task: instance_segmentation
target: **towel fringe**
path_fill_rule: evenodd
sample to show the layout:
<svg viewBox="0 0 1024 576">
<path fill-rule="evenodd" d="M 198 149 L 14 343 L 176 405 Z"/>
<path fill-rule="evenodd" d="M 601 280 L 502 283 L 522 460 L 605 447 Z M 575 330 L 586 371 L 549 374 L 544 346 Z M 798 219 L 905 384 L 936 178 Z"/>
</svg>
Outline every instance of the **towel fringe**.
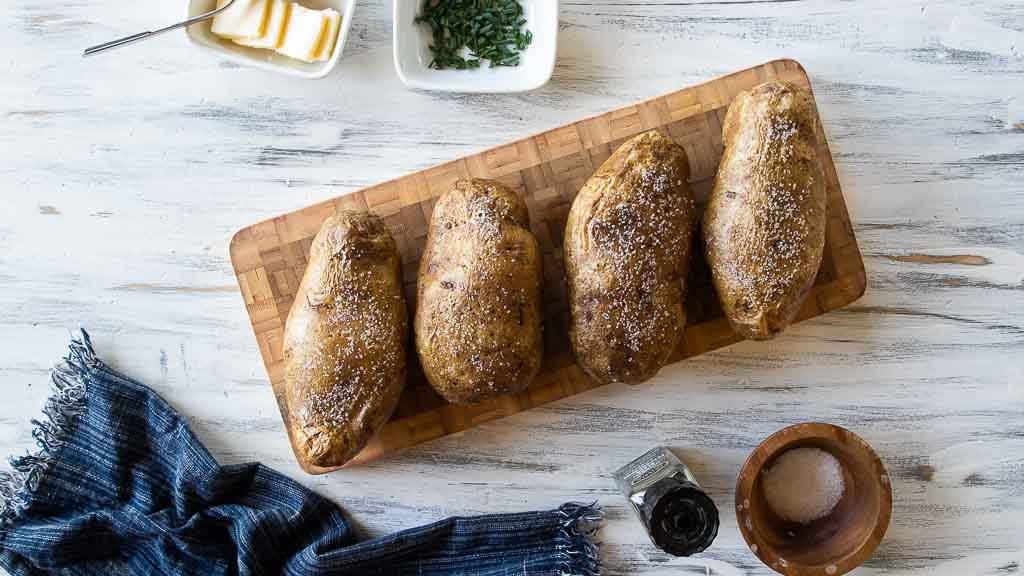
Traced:
<svg viewBox="0 0 1024 576">
<path fill-rule="evenodd" d="M 601 526 L 605 514 L 596 502 L 591 504 L 568 503 L 561 506 L 558 511 L 564 518 L 558 537 L 558 547 L 561 557 L 560 576 L 601 576 L 601 565 L 599 553 L 599 545 L 594 538 Z"/>
<path fill-rule="evenodd" d="M 29 504 L 31 495 L 35 491 L 55 460 L 67 437 L 73 431 L 79 416 L 84 412 L 86 403 L 86 384 L 90 373 L 104 365 L 95 355 L 89 335 L 82 329 L 80 338 L 72 338 L 67 356 L 61 364 L 51 371 L 51 393 L 42 410 L 43 418 L 30 420 L 34 426 L 32 434 L 39 449 L 23 456 L 9 458 L 12 472 L 0 472 L 0 531 L 13 523 Z"/>
</svg>

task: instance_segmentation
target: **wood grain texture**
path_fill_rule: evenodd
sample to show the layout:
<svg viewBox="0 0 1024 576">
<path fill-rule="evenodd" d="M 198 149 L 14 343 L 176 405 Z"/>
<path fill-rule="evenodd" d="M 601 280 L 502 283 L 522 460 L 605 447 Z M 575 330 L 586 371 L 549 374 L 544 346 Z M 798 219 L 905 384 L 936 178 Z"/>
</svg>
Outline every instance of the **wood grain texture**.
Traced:
<svg viewBox="0 0 1024 576">
<path fill-rule="evenodd" d="M 568 339 L 568 308 L 562 245 L 566 219 L 575 196 L 590 176 L 625 141 L 647 130 L 659 130 L 685 148 L 690 165 L 690 181 L 702 205 L 713 182 L 723 147 L 721 122 L 735 95 L 770 80 L 790 82 L 811 90 L 805 71 L 794 60 L 777 60 L 571 124 L 267 220 L 240 230 L 231 241 L 230 254 L 241 292 L 284 423 L 290 421 L 284 374 L 283 330 L 307 262 L 312 240 L 327 218 L 343 210 L 368 210 L 381 217 L 398 243 L 401 252 L 409 310 L 415 310 L 417 277 L 433 206 L 458 178 L 489 178 L 504 183 L 521 195 L 530 211 L 532 229 L 540 244 L 544 262 L 545 356 L 541 372 L 528 390 L 468 406 L 448 404 L 433 390 L 415 359 L 411 358 L 407 387 L 392 419 L 348 466 L 356 465 L 426 442 L 599 387 L 574 362 Z M 796 320 L 801 321 L 850 304 L 862 295 L 866 286 L 864 266 L 821 123 L 817 156 L 823 164 L 828 208 L 825 248 L 819 273 Z M 721 310 L 701 249 L 696 248 L 686 296 L 687 328 L 672 360 L 690 358 L 740 341 Z M 319 474 L 341 469 L 303 465 L 307 472 Z"/>
<path fill-rule="evenodd" d="M 893 523 L 876 553 L 855 575 L 1003 576 L 1023 571 L 1024 365 L 1024 92 L 1024 6 L 1016 0 L 890 0 L 785 2 L 562 0 L 558 67 L 549 86 L 526 95 L 438 95 L 404 90 L 392 69 L 390 0 L 360 0 L 349 46 L 336 74 L 320 82 L 297 82 L 219 61 L 194 49 L 180 33 L 83 62 L 78 55 L 85 46 L 181 18 L 182 2 L 39 1 L 0 3 L 0 71 L 0 335 L 0 454 L 33 447 L 29 423 L 46 395 L 46 370 L 64 352 L 69 329 L 85 325 L 105 359 L 155 388 L 187 416 L 197 433 L 223 463 L 260 460 L 336 501 L 370 534 L 383 534 L 450 515 L 546 508 L 574 499 L 598 499 L 609 511 L 603 552 L 608 575 L 772 575 L 750 552 L 728 513 L 714 546 L 699 558 L 675 560 L 653 548 L 614 488 L 609 474 L 656 444 L 676 446 L 723 511 L 732 508 L 736 475 L 749 452 L 775 430 L 802 421 L 832 421 L 861 435 L 877 450 L 893 479 Z M 326 476 L 305 476 L 294 461 L 237 288 L 226 246 L 235 230 L 258 221 L 782 56 L 798 59 L 809 72 L 868 274 L 868 293 L 852 306 L 799 324 L 771 344 L 742 342 L 674 366 L 637 390 L 614 384 L 419 446 L 399 456 Z M 973 255 L 982 266 L 940 260 Z M 917 255 L 936 257 L 933 263 L 895 259 Z"/>
</svg>

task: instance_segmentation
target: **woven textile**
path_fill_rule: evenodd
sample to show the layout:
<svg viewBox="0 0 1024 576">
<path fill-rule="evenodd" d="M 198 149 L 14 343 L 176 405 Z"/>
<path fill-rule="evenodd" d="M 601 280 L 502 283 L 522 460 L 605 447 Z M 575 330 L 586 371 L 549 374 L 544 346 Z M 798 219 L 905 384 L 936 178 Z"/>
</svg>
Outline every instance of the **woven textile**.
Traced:
<svg viewBox="0 0 1024 576">
<path fill-rule="evenodd" d="M 449 519 L 377 539 L 358 542 L 345 515 L 337 506 L 288 478 L 257 463 L 221 467 L 188 428 L 184 419 L 152 390 L 108 368 L 95 354 L 86 332 L 72 341 L 67 359 L 53 372 L 54 390 L 41 420 L 33 420 L 39 452 L 12 459 L 13 473 L 0 473 L 0 565 L 15 576 L 48 574 L 87 575 L 399 575 L 530 576 L 599 574 L 597 549 L 591 538 L 601 518 L 596 507 L 568 503 L 553 511 Z"/>
</svg>

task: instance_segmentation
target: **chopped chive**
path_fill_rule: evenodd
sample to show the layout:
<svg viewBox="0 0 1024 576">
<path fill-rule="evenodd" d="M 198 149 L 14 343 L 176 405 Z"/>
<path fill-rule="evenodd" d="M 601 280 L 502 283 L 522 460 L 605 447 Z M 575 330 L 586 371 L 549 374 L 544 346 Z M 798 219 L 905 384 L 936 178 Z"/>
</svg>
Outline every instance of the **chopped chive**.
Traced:
<svg viewBox="0 0 1024 576">
<path fill-rule="evenodd" d="M 527 22 L 523 16 L 524 10 L 520 0 L 423 0 L 421 13 L 413 19 L 416 24 L 429 24 L 433 42 L 428 46 L 433 56 L 429 66 L 435 69 L 473 69 L 481 67 L 481 60 L 488 60 L 488 67 L 505 66 L 518 66 L 521 60 L 520 53 L 532 43 L 533 33 L 524 29 Z M 462 56 L 464 47 L 469 49 L 469 59 Z"/>
</svg>

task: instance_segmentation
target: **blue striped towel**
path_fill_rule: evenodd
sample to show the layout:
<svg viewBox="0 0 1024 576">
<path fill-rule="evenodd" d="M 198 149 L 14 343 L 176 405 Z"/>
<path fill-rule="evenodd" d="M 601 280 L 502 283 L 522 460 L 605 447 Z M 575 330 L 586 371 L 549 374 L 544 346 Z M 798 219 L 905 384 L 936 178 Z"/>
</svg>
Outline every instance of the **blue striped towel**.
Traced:
<svg viewBox="0 0 1024 576">
<path fill-rule="evenodd" d="M 86 575 L 423 575 L 505 576 L 596 575 L 600 570 L 597 547 L 592 538 L 601 520 L 598 507 L 568 503 L 553 511 L 449 519 L 373 540 L 357 542 L 350 523 L 338 507 L 290 479 L 257 463 L 221 467 L 192 433 L 183 418 L 152 390 L 110 369 L 97 358 L 85 331 L 71 342 L 69 355 L 53 373 L 54 391 L 33 431 L 40 451 L 11 460 L 13 473 L 0 473 L 0 565 L 15 576 L 51 574 Z"/>
</svg>

